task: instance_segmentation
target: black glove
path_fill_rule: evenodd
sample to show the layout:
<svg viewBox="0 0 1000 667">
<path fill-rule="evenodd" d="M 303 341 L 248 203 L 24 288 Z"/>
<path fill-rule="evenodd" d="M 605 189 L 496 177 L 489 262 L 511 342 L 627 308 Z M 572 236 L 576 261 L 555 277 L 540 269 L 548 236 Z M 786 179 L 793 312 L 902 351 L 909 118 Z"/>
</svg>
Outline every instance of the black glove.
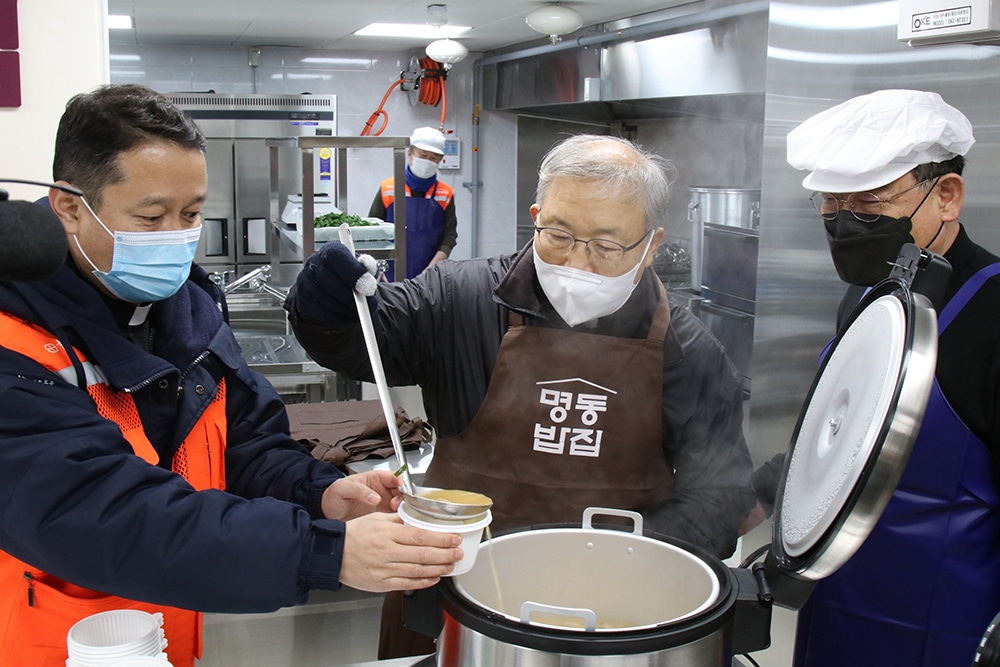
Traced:
<svg viewBox="0 0 1000 667">
<path fill-rule="evenodd" d="M 357 309 L 354 298 L 354 290 L 366 296 L 372 296 L 378 287 L 374 277 L 376 265 L 372 257 L 362 254 L 357 260 L 343 243 L 330 241 L 307 259 L 296 281 L 295 290 L 295 308 L 301 318 L 314 325 L 335 327 L 359 321 Z"/>
</svg>

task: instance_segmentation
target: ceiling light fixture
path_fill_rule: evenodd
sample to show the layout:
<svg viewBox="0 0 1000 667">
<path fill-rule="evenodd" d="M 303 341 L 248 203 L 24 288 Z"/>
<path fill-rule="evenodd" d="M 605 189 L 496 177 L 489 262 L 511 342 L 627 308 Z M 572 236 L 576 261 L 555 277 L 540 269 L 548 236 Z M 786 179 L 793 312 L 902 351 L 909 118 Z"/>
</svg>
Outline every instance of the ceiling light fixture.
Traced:
<svg viewBox="0 0 1000 667">
<path fill-rule="evenodd" d="M 133 25 L 131 15 L 108 15 L 106 25 L 109 30 L 115 30 L 132 29 Z"/>
<path fill-rule="evenodd" d="M 462 43 L 449 39 L 442 39 L 431 42 L 426 48 L 426 52 L 427 56 L 434 60 L 447 66 L 458 62 L 464 59 L 468 54 L 468 50 Z"/>
<path fill-rule="evenodd" d="M 452 40 L 445 34 L 441 34 L 442 39 L 438 39 L 428 44 L 425 50 L 428 57 L 444 66 L 445 70 L 449 69 L 452 64 L 460 61 L 468 55 L 468 49 L 460 43 Z M 443 4 L 433 4 L 426 6 L 429 17 L 428 24 L 441 28 L 447 24 L 447 6 Z"/>
<path fill-rule="evenodd" d="M 471 29 L 471 26 L 444 25 L 439 27 L 432 26 L 425 23 L 420 24 L 373 23 L 354 32 L 355 35 L 364 36 L 399 37 L 417 39 L 434 39 L 446 37 L 455 37 Z"/>
<path fill-rule="evenodd" d="M 554 45 L 561 41 L 560 35 L 572 32 L 580 28 L 583 23 L 583 19 L 579 12 L 569 7 L 556 3 L 552 3 L 536 9 L 529 13 L 525 19 L 528 26 L 536 31 L 549 36 L 549 41 Z"/>
</svg>

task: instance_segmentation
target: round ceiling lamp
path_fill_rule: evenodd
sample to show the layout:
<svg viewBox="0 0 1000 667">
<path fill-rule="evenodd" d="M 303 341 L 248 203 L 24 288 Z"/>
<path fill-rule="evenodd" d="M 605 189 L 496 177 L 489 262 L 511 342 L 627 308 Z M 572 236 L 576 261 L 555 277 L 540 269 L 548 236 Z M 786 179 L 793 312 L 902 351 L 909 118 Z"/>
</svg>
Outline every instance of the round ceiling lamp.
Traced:
<svg viewBox="0 0 1000 667">
<path fill-rule="evenodd" d="M 549 36 L 550 42 L 554 45 L 562 39 L 558 36 L 578 30 L 583 25 L 583 19 L 579 12 L 569 7 L 559 4 L 549 4 L 538 8 L 529 13 L 525 19 L 528 26 L 536 31 Z"/>
<path fill-rule="evenodd" d="M 456 63 L 464 59 L 468 54 L 468 50 L 464 45 L 457 41 L 446 38 L 431 42 L 425 49 L 427 56 L 436 61 L 443 64 L 448 65 Z"/>
</svg>

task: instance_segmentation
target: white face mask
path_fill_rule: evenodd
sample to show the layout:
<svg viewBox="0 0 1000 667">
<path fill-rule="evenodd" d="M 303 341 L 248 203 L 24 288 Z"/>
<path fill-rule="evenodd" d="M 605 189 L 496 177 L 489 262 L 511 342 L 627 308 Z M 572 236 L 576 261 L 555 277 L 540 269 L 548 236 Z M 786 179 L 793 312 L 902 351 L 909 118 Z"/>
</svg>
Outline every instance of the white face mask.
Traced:
<svg viewBox="0 0 1000 667">
<path fill-rule="evenodd" d="M 413 157 L 409 166 L 412 174 L 418 178 L 422 179 L 426 179 L 435 175 L 438 168 L 438 164 L 431 160 L 417 157 Z"/>
<path fill-rule="evenodd" d="M 652 240 L 651 233 L 642 257 L 630 271 L 620 276 L 609 277 L 569 267 L 550 264 L 543 261 L 535 248 L 533 254 L 536 273 L 543 291 L 555 309 L 567 324 L 573 326 L 617 312 L 627 301 L 636 287 L 636 278 Z"/>
</svg>

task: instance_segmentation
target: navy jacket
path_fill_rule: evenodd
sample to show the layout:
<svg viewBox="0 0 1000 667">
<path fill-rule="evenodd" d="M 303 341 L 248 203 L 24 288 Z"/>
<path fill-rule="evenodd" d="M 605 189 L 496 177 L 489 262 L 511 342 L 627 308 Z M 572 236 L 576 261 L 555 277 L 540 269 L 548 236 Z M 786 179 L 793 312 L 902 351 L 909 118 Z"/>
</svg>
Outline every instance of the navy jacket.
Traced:
<svg viewBox="0 0 1000 667">
<path fill-rule="evenodd" d="M 127 306 L 103 295 L 68 262 L 54 277 L 41 282 L 0 284 L 0 310 L 36 323 L 82 351 L 104 371 L 112 388 L 132 393 L 148 437 L 160 455 L 161 466 L 150 465 L 136 456 L 116 425 L 100 416 L 86 390 L 65 382 L 30 359 L 0 347 L 0 549 L 71 583 L 128 598 L 210 612 L 262 612 L 305 602 L 309 588 L 338 589 L 345 524 L 320 518 L 322 490 L 342 476 L 334 467 L 316 460 L 290 436 L 283 402 L 268 382 L 245 365 L 234 335 L 224 319 L 223 297 L 198 266 L 177 295 L 154 305 L 149 317 L 150 352 L 129 340 L 113 312 Z M 173 455 L 223 376 L 226 383 L 227 416 L 226 491 L 196 491 L 168 468 Z"/>
</svg>

